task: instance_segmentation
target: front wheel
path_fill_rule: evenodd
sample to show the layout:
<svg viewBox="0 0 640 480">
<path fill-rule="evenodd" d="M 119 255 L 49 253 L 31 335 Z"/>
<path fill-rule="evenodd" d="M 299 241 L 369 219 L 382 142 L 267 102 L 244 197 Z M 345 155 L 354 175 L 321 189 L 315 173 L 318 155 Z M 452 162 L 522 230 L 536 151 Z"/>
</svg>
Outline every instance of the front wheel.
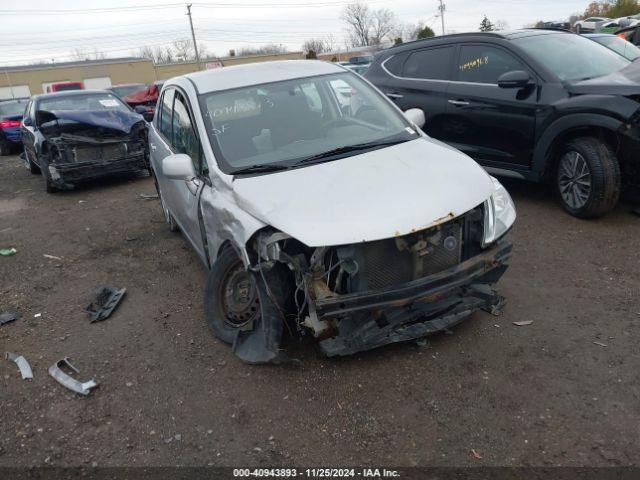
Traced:
<svg viewBox="0 0 640 480">
<path fill-rule="evenodd" d="M 238 331 L 245 328 L 250 328 L 260 317 L 261 313 L 259 296 L 256 281 L 252 274 L 245 269 L 244 265 L 233 248 L 229 247 L 223 250 L 213 264 L 207 278 L 205 289 L 204 308 L 207 321 L 215 336 L 225 343 L 230 344 L 235 340 Z"/>
<path fill-rule="evenodd" d="M 571 215 L 581 218 L 592 218 L 604 215 L 615 207 L 619 198 L 621 187 L 621 176 L 619 163 L 611 147 L 605 143 L 593 137 L 582 137 L 567 142 L 561 152 L 557 167 L 556 178 L 556 185 L 562 205 Z"/>
</svg>

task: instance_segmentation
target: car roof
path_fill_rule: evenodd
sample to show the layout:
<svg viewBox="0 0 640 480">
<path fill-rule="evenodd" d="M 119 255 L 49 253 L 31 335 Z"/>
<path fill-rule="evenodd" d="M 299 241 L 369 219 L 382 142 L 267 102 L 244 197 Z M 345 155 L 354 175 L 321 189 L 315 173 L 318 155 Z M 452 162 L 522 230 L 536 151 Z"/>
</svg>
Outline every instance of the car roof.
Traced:
<svg viewBox="0 0 640 480">
<path fill-rule="evenodd" d="M 594 33 L 590 34 L 582 34 L 582 36 L 589 38 L 611 37 L 616 37 L 616 35 L 605 33 Z"/>
<path fill-rule="evenodd" d="M 32 98 L 35 100 L 39 100 L 45 98 L 56 98 L 61 97 L 81 95 L 89 93 L 90 94 L 96 94 L 103 93 L 114 94 L 106 90 L 94 89 L 82 89 L 80 90 L 70 90 L 55 92 L 39 94 L 33 96 Z"/>
<path fill-rule="evenodd" d="M 558 34 L 573 34 L 566 30 L 554 28 L 528 28 L 530 29 L 484 32 L 472 32 L 451 34 L 431 37 L 399 44 L 382 51 L 383 54 L 387 52 L 398 53 L 407 50 L 411 50 L 422 45 L 427 46 L 431 43 L 444 44 L 448 39 L 455 40 L 476 40 L 489 38 L 510 40 L 514 39 L 541 35 Z"/>
<path fill-rule="evenodd" d="M 282 60 L 232 66 L 190 73 L 167 81 L 164 86 L 172 83 L 179 78 L 186 78 L 194 84 L 198 93 L 206 93 L 267 83 L 334 73 L 338 73 L 347 71 L 343 67 L 327 62 L 315 60 Z"/>
<path fill-rule="evenodd" d="M 121 87 L 134 86 L 147 85 L 143 83 L 124 83 L 126 84 L 121 84 L 113 85 L 110 87 L 109 88 Z"/>
</svg>

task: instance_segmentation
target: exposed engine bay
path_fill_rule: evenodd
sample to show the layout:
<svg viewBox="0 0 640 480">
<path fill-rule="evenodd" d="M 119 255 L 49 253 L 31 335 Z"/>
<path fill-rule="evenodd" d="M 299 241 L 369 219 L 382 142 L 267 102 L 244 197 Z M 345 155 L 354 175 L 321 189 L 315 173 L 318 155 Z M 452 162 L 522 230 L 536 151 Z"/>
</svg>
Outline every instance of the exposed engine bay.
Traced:
<svg viewBox="0 0 640 480">
<path fill-rule="evenodd" d="M 346 355 L 391 343 L 415 339 L 430 333 L 445 330 L 463 320 L 478 309 L 498 309 L 503 300 L 491 287 L 505 272 L 512 245 L 503 240 L 487 248 L 482 248 L 483 222 L 483 207 L 479 206 L 466 214 L 428 229 L 389 239 L 332 247 L 310 248 L 280 232 L 267 229 L 260 231 L 254 239 L 250 268 L 258 285 L 264 289 L 263 295 L 259 295 L 262 312 L 261 325 L 240 332 L 234 346 L 234 352 L 246 361 L 277 361 L 283 354 L 277 351 L 284 326 L 292 333 L 304 335 L 310 332 L 318 341 L 323 352 L 329 356 Z"/>
</svg>

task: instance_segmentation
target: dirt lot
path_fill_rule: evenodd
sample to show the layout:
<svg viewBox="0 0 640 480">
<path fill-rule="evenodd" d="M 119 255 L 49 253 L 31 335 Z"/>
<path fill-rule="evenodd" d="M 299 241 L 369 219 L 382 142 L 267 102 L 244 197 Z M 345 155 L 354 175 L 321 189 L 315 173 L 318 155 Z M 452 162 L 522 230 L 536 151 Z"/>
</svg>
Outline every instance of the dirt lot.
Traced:
<svg viewBox="0 0 640 480">
<path fill-rule="evenodd" d="M 24 318 L 0 327 L 0 350 L 22 354 L 31 362 L 35 379 L 23 382 L 14 363 L 0 359 L 0 465 L 329 465 L 626 465 L 640 462 L 639 426 L 640 422 L 640 279 L 640 220 L 625 206 L 599 221 L 579 221 L 563 213 L 544 186 L 505 181 L 516 202 L 520 219 L 510 236 L 515 246 L 512 265 L 499 286 L 509 303 L 500 317 L 479 313 L 447 335 L 433 336 L 426 345 L 402 344 L 342 359 L 326 359 L 311 347 L 295 346 L 290 354 L 301 359 L 301 366 L 249 366 L 242 363 L 208 331 L 201 308 L 205 271 L 180 235 L 168 232 L 156 200 L 139 200 L 138 193 L 155 193 L 150 178 L 102 181 L 73 192 L 46 195 L 41 177 L 31 175 L 16 157 L 1 157 L 0 162 L 0 246 L 15 246 L 17 255 L 0 258 L 0 311 L 18 309 Z M 127 294 L 116 313 L 104 322 L 91 324 L 83 310 L 95 285 L 106 282 L 127 288 Z M 47 374 L 47 367 L 68 354 L 86 379 L 93 375 L 101 385 L 87 399 L 65 390 Z M 533 320 L 530 326 L 514 326 L 513 321 Z"/>
</svg>

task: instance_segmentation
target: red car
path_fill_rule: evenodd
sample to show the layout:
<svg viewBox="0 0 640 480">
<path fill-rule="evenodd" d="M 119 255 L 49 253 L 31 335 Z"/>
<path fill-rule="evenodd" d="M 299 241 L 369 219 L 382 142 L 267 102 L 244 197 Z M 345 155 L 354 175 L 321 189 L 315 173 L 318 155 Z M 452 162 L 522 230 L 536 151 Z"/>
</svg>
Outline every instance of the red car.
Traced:
<svg viewBox="0 0 640 480">
<path fill-rule="evenodd" d="M 74 90 L 83 90 L 85 85 L 81 82 L 59 82 L 57 83 L 52 83 L 46 87 L 46 93 Z"/>
</svg>

